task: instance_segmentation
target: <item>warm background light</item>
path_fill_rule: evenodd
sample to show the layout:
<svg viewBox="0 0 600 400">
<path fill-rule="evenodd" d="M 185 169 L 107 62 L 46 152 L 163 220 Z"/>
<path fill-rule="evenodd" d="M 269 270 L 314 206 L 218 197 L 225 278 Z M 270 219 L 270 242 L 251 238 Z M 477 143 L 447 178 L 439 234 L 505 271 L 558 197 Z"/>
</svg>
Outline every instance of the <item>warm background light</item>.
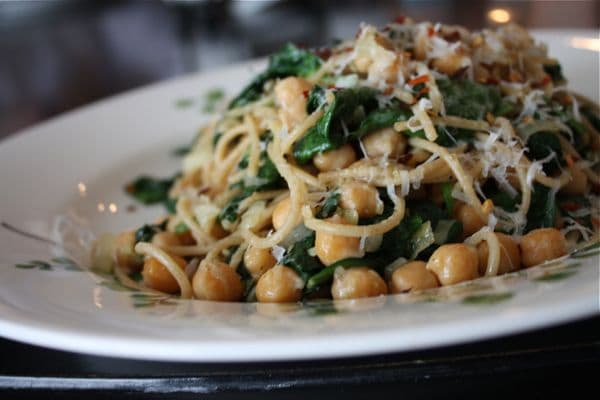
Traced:
<svg viewBox="0 0 600 400">
<path fill-rule="evenodd" d="M 596 38 L 580 37 L 574 37 L 570 39 L 570 44 L 572 47 L 589 50 L 593 51 L 600 52 L 600 39 Z"/>
<path fill-rule="evenodd" d="M 505 9 L 499 8 L 495 8 L 497 9 L 491 9 L 488 13 L 488 18 L 494 22 L 499 23 L 506 23 L 510 21 L 511 17 L 511 15 L 509 11 Z"/>
</svg>

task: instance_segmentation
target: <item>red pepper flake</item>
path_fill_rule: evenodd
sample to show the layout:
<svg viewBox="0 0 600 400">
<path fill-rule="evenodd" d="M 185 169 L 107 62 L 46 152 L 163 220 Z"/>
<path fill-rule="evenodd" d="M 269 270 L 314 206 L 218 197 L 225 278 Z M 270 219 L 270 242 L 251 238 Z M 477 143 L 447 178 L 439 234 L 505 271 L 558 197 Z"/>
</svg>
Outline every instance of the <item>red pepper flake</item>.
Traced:
<svg viewBox="0 0 600 400">
<path fill-rule="evenodd" d="M 460 40 L 460 33 L 457 31 L 453 31 L 453 32 L 446 34 L 444 37 L 445 40 L 451 43 L 456 42 Z"/>
<path fill-rule="evenodd" d="M 582 205 L 577 203 L 571 202 L 566 202 L 561 204 L 562 208 L 566 210 L 571 212 L 576 211 L 582 207 Z"/>
<path fill-rule="evenodd" d="M 422 75 L 410 80 L 408 83 L 408 85 L 413 86 L 423 83 L 429 82 L 428 81 L 429 78 L 427 74 L 423 75 Z"/>
<path fill-rule="evenodd" d="M 552 81 L 551 77 L 548 75 L 546 75 L 539 84 L 540 86 L 544 86 L 548 84 Z"/>
<path fill-rule="evenodd" d="M 398 24 L 403 24 L 405 22 L 406 18 L 407 17 L 403 15 L 399 15 L 394 18 L 394 22 Z"/>
<path fill-rule="evenodd" d="M 331 84 L 327 86 L 329 87 L 327 88 L 331 89 L 335 89 L 337 87 L 335 85 Z"/>
<path fill-rule="evenodd" d="M 309 92 L 310 91 L 307 90 L 303 91 L 303 96 L 306 98 L 308 98 L 309 94 Z"/>
<path fill-rule="evenodd" d="M 325 60 L 329 59 L 332 54 L 332 50 L 331 49 L 327 47 L 325 47 L 317 49 L 316 53 L 321 59 Z"/>
<path fill-rule="evenodd" d="M 428 36 L 431 37 L 435 34 L 435 29 L 434 31 L 433 27 L 429 27 L 428 30 Z"/>
<path fill-rule="evenodd" d="M 500 83 L 499 82 L 498 79 L 494 78 L 495 77 L 491 77 L 487 79 L 487 83 L 490 84 L 496 85 Z"/>
<path fill-rule="evenodd" d="M 569 168 L 572 168 L 574 164 L 573 156 L 571 154 L 567 154 L 565 157 L 565 160 Z"/>
<path fill-rule="evenodd" d="M 389 86 L 388 87 L 387 86 L 383 92 L 384 95 L 388 95 L 392 94 L 393 90 L 393 87 Z"/>
</svg>

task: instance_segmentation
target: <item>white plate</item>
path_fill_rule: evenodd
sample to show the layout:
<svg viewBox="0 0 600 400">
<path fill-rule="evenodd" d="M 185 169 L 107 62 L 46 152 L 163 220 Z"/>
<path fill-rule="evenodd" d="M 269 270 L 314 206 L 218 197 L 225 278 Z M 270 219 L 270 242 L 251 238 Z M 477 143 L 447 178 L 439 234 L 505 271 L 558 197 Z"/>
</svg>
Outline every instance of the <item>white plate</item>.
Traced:
<svg viewBox="0 0 600 400">
<path fill-rule="evenodd" d="M 354 301 L 326 302 L 287 306 L 180 301 L 167 297 L 123 290 L 108 277 L 94 275 L 58 257 L 67 256 L 86 269 L 85 249 L 94 234 L 139 226 L 163 213 L 160 207 L 127 212 L 132 201 L 122 192 L 123 183 L 141 173 L 166 175 L 177 170 L 179 162 L 169 151 L 190 141 L 196 128 L 206 119 L 197 103 L 183 110 L 174 106 L 178 99 L 196 97 L 217 85 L 232 95 L 251 77 L 260 63 L 250 63 L 206 74 L 182 78 L 137 90 L 67 114 L 17 134 L 0 144 L 0 220 L 4 223 L 0 229 L 0 336 L 59 349 L 113 356 L 161 360 L 204 361 L 238 361 L 300 359 L 358 355 L 419 349 L 492 337 L 560 323 L 598 313 L 599 301 L 599 275 L 598 248 L 562 261 L 513 274 L 418 294 L 391 296 Z M 561 35 L 551 46 L 576 89 L 597 100 L 597 53 L 565 48 Z M 24 234 L 55 240 L 65 237 L 65 249 Z M 590 67 L 580 71 L 583 61 L 590 60 Z"/>
</svg>

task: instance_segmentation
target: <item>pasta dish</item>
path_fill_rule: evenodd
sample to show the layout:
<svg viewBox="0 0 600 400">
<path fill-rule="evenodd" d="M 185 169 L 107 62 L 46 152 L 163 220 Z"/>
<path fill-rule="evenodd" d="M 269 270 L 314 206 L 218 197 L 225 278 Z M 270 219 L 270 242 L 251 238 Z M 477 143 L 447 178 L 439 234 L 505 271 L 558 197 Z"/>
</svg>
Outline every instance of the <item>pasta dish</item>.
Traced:
<svg viewBox="0 0 600 400">
<path fill-rule="evenodd" d="M 312 50 L 288 44 L 269 58 L 268 66 L 231 100 L 227 109 L 201 129 L 183 160 L 181 173 L 171 179 L 138 178 L 125 189 L 144 203 L 164 202 L 170 210 L 168 216 L 138 229 L 100 237 L 93 250 L 94 268 L 115 274 L 124 285 L 197 299 L 224 301 L 293 302 L 320 298 L 349 299 L 423 290 L 516 271 L 563 256 L 579 242 L 598 240 L 599 202 L 600 121 L 597 105 L 568 90 L 558 61 L 549 57 L 545 46 L 532 39 L 524 29 L 513 25 L 473 32 L 457 26 L 415 22 L 403 17 L 381 29 L 362 24 L 355 38 Z"/>
</svg>

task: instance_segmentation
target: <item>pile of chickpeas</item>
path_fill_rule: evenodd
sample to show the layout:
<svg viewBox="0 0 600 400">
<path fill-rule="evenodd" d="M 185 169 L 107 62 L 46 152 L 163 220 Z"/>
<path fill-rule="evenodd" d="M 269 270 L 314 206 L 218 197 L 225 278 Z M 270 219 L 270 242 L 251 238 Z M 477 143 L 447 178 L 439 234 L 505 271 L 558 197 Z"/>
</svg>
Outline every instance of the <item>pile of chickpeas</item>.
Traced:
<svg viewBox="0 0 600 400">
<path fill-rule="evenodd" d="M 489 253 L 487 243 L 483 242 L 476 247 L 461 243 L 441 245 L 427 261 L 412 261 L 397 268 L 387 282 L 368 265 L 335 271 L 330 291 L 320 295 L 337 299 L 352 299 L 428 289 L 471 280 L 484 275 Z M 278 264 L 270 250 L 251 246 L 245 250 L 243 261 L 248 272 L 256 281 L 256 297 L 259 302 L 296 302 L 302 299 L 304 282 L 292 268 Z M 559 230 L 552 228 L 535 229 L 522 237 L 519 243 L 511 236 L 495 232 L 501 247 L 498 275 L 533 266 L 566 254 L 566 242 Z M 219 260 L 202 263 L 193 276 L 192 285 L 195 298 L 217 301 L 241 301 L 244 288 L 241 278 L 231 266 Z M 145 286 L 167 293 L 177 293 L 179 289 L 176 281 L 164 265 L 154 258 L 141 259 L 134 251 L 135 239 L 133 232 L 126 232 L 117 237 L 115 254 L 116 264 L 127 272 L 141 271 Z M 383 213 L 383 206 L 375 186 L 362 181 L 351 181 L 343 184 L 337 189 L 340 195 L 339 207 L 348 212 L 334 215 L 326 220 L 339 224 L 357 224 L 359 218 L 369 218 Z M 300 77 L 289 77 L 276 82 L 274 93 L 285 121 L 291 126 L 306 119 L 306 94 L 313 85 Z M 315 237 L 315 254 L 326 267 L 342 259 L 363 256 L 359 238 L 342 236 L 316 230 Z M 362 139 L 362 149 L 369 159 L 399 158 L 406 154 L 408 147 L 406 137 L 389 128 L 370 133 Z M 351 145 L 347 144 L 337 149 L 318 154 L 313 158 L 311 167 L 320 172 L 336 171 L 362 162 Z M 472 206 L 460 202 L 454 207 L 453 216 L 462 223 L 464 237 L 468 237 L 487 224 Z M 448 180 L 447 171 L 442 171 L 436 181 L 426 182 L 408 195 L 416 199 L 427 197 L 439 205 L 443 203 L 440 183 Z M 152 243 L 161 248 L 172 246 L 193 244 L 193 238 L 187 233 L 161 232 L 153 236 Z M 574 165 L 571 172 L 574 178 L 563 190 L 578 195 L 587 191 L 587 178 Z M 290 199 L 277 203 L 272 216 L 272 226 L 276 231 L 282 227 L 289 215 Z M 429 157 L 427 152 L 412 151 L 406 166 L 411 167 Z M 211 235 L 218 239 L 228 234 L 216 223 Z M 186 266 L 186 260 L 173 254 L 173 259 L 183 270 Z"/>
<path fill-rule="evenodd" d="M 336 299 L 351 299 L 422 290 L 464 282 L 484 275 L 488 259 L 488 246 L 485 241 L 475 247 L 463 243 L 443 244 L 432 254 L 428 261 L 411 261 L 395 269 L 387 282 L 368 265 L 336 270 L 329 292 L 321 292 L 321 296 Z M 244 267 L 256 282 L 255 292 L 257 301 L 274 303 L 295 302 L 302 299 L 304 282 L 294 269 L 277 263 L 270 249 L 264 249 L 251 246 L 246 249 L 243 258 Z M 559 230 L 554 228 L 543 228 L 531 231 L 522 237 L 519 243 L 511 236 L 501 233 L 495 233 L 501 247 L 498 274 L 513 272 L 523 267 L 530 267 L 566 254 L 566 242 Z M 241 278 L 231 266 L 219 260 L 203 263 L 193 276 L 192 285 L 195 298 L 216 301 L 241 301 L 245 290 Z M 116 263 L 127 272 L 141 271 L 144 284 L 148 287 L 167 293 L 177 293 L 180 287 L 165 266 L 153 257 L 140 258 L 133 250 L 135 242 L 133 232 L 125 232 L 118 237 L 115 255 Z M 383 211 L 376 187 L 364 182 L 348 182 L 339 187 L 341 209 L 352 210 L 357 218 L 373 217 Z M 325 267 L 345 258 L 362 256 L 360 239 L 316 231 L 314 252 Z M 455 207 L 454 216 L 463 224 L 465 238 L 478 230 L 486 224 L 470 205 L 460 203 Z M 190 244 L 193 240 L 189 234 L 178 234 L 166 231 L 155 234 L 151 243 L 162 248 L 177 245 Z M 289 198 L 277 203 L 272 216 L 272 226 L 276 231 L 284 224 L 291 206 Z M 326 220 L 340 224 L 356 224 L 357 220 L 352 220 L 336 214 Z M 183 270 L 186 266 L 186 260 L 172 254 L 173 259 Z"/>
</svg>

